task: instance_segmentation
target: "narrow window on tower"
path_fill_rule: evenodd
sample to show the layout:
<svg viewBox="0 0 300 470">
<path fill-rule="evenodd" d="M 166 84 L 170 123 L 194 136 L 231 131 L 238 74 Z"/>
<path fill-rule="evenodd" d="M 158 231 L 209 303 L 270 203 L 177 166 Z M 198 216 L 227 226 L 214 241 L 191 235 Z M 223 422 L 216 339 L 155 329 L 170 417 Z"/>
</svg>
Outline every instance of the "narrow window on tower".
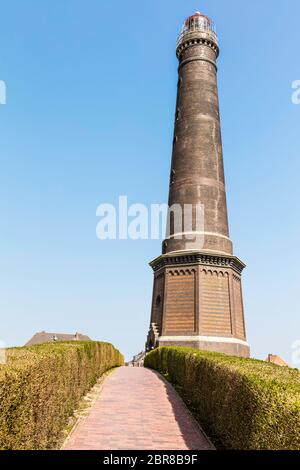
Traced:
<svg viewBox="0 0 300 470">
<path fill-rule="evenodd" d="M 176 121 L 178 121 L 180 117 L 180 110 L 181 109 L 177 108 L 175 117 Z"/>
<path fill-rule="evenodd" d="M 170 177 L 171 184 L 174 184 L 175 180 L 175 171 L 176 170 L 172 169 L 171 174 L 171 179 Z"/>
<path fill-rule="evenodd" d="M 170 234 L 174 234 L 174 229 L 175 225 L 174 220 L 174 213 L 172 210 L 170 213 Z"/>
</svg>

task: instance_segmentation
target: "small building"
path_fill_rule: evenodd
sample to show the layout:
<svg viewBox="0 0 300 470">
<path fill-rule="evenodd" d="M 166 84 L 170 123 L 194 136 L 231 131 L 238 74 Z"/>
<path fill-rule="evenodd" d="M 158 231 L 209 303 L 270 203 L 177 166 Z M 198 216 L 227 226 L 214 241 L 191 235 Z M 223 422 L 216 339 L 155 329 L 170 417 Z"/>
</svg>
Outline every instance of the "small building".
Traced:
<svg viewBox="0 0 300 470">
<path fill-rule="evenodd" d="M 143 367 L 144 360 L 145 356 L 145 351 L 141 351 L 139 354 L 135 355 L 131 361 L 126 364 L 127 366 L 134 367 Z"/>
<path fill-rule="evenodd" d="M 43 331 L 35 333 L 32 337 L 25 345 L 25 346 L 29 346 L 46 343 L 51 343 L 65 341 L 92 341 L 89 337 L 78 332 L 74 334 L 56 333 L 51 333 L 44 331 Z"/>
<path fill-rule="evenodd" d="M 287 366 L 288 368 L 288 365 L 280 356 L 271 354 L 268 354 L 268 357 L 266 358 L 266 362 L 269 362 L 275 364 L 279 366 Z"/>
</svg>

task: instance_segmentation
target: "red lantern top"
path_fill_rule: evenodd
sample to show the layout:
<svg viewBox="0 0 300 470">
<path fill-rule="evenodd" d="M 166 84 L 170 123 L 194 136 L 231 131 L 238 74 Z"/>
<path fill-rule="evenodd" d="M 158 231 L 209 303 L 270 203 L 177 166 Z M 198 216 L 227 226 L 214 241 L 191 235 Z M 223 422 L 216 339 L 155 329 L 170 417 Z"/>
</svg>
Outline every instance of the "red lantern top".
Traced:
<svg viewBox="0 0 300 470">
<path fill-rule="evenodd" d="M 186 34 L 191 33 L 201 32 L 209 34 L 213 36 L 215 41 L 217 42 L 217 38 L 215 26 L 213 22 L 209 17 L 202 14 L 197 10 L 193 15 L 187 18 L 184 22 L 180 35 L 179 40 Z"/>
<path fill-rule="evenodd" d="M 192 25 L 190 24 L 195 24 L 200 23 L 212 25 L 212 21 L 209 17 L 202 14 L 198 11 L 196 11 L 193 16 L 188 17 L 185 21 L 185 26 L 188 27 Z"/>
</svg>

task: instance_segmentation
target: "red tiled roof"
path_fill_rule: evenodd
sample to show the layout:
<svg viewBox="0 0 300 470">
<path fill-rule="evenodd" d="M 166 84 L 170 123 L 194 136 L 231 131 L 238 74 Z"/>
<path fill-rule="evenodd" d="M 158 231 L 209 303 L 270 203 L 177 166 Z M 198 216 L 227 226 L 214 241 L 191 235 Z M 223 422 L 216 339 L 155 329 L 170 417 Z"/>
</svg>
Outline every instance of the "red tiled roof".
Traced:
<svg viewBox="0 0 300 470">
<path fill-rule="evenodd" d="M 266 357 L 266 361 L 280 366 L 288 366 L 288 365 L 281 357 L 277 355 L 269 354 L 267 358 Z"/>
</svg>

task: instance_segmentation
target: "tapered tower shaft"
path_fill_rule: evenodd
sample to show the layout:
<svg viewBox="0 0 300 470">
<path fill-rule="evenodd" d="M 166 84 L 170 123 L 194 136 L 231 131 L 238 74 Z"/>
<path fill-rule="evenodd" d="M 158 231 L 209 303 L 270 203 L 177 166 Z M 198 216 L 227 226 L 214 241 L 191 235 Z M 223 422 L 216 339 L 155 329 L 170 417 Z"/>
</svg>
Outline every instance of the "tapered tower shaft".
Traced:
<svg viewBox="0 0 300 470">
<path fill-rule="evenodd" d="M 219 53 L 218 40 L 211 20 L 197 12 L 185 22 L 177 43 L 177 56 L 179 60 L 177 102 L 176 106 L 172 162 L 170 180 L 169 207 L 180 203 L 184 214 L 184 205 L 194 205 L 199 204 L 203 206 L 204 223 L 202 232 L 196 241 L 195 248 L 232 254 L 232 245 L 229 236 L 221 136 L 219 106 L 217 82 L 217 69 L 216 60 Z M 174 224 L 170 225 L 170 239 L 165 241 L 163 251 L 168 252 L 186 249 L 186 244 L 191 245 L 190 240 L 184 236 L 179 240 L 174 239 L 175 234 Z M 193 230 L 197 229 L 195 225 L 196 221 L 193 216 Z M 182 233 L 189 228 L 184 228 Z"/>
</svg>

